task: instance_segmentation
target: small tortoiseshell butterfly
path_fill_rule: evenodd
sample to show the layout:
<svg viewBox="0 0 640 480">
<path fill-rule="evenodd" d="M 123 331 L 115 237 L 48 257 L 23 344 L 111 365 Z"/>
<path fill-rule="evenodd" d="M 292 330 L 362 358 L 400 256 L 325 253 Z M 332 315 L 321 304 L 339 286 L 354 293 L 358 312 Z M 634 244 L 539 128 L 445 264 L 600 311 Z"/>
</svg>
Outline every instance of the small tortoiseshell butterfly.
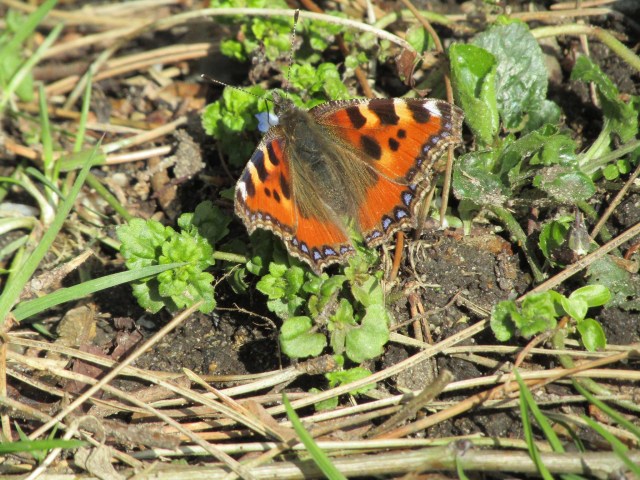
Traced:
<svg viewBox="0 0 640 480">
<path fill-rule="evenodd" d="M 290 254 L 308 264 L 317 274 L 329 264 L 342 262 L 356 252 L 348 233 L 350 225 L 361 233 L 367 246 L 374 247 L 384 242 L 397 230 L 415 226 L 417 205 L 430 188 L 433 164 L 450 144 L 461 143 L 462 110 L 444 101 L 432 99 L 383 99 L 332 101 L 317 106 L 307 111 L 294 106 L 290 100 L 275 98 L 280 123 L 270 128 L 250 159 L 236 186 L 235 209 L 250 233 L 259 228 L 270 230 L 283 240 Z"/>
</svg>

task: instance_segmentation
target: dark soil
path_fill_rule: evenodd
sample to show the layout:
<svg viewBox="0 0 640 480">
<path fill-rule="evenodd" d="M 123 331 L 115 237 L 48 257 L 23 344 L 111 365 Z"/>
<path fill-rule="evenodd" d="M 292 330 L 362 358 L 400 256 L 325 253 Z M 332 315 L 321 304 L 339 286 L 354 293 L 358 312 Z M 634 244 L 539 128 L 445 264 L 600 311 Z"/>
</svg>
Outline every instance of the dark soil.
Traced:
<svg viewBox="0 0 640 480">
<path fill-rule="evenodd" d="M 203 200 L 214 199 L 216 204 L 231 213 L 232 205 L 219 192 L 232 187 L 240 172 L 230 169 L 200 125 L 199 107 L 221 94 L 217 86 L 198 84 L 197 75 L 205 70 L 221 80 L 240 85 L 251 74 L 249 65 L 240 65 L 216 54 L 207 59 L 184 63 L 180 81 L 199 90 L 187 99 L 162 97 L 162 90 L 154 84 L 140 87 L 119 77 L 95 83 L 106 106 L 104 115 L 167 123 L 185 112 L 190 120 L 176 135 L 157 144 L 172 144 L 176 162 L 168 169 L 159 168 L 162 158 L 95 169 L 97 174 L 126 202 L 127 210 L 134 216 L 159 219 L 171 226 L 182 212 L 190 212 Z M 482 319 L 500 301 L 518 298 L 535 285 L 521 248 L 513 243 L 501 229 L 487 224 L 474 226 L 469 236 L 460 229 L 438 230 L 436 223 L 428 222 L 420 238 L 408 241 L 398 278 L 389 288 L 390 307 L 398 332 L 415 337 L 410 301 L 420 303 L 434 344 Z M 267 310 L 265 297 L 250 284 L 248 294 L 236 294 L 223 282 L 216 289 L 218 308 L 211 315 L 195 314 L 134 363 L 136 367 L 163 372 L 181 373 L 185 368 L 204 376 L 240 375 L 273 371 L 293 364 L 279 349 L 278 338 L 279 319 Z M 118 286 L 99 293 L 88 300 L 97 317 L 95 334 L 81 345 L 114 360 L 125 358 L 170 319 L 169 313 L 147 314 L 135 303 L 128 286 Z M 549 57 L 550 81 L 549 98 L 557 102 L 567 115 L 565 126 L 583 150 L 590 146 L 602 127 L 602 115 L 592 102 L 586 85 L 568 80 L 580 45 L 577 39 L 562 38 L 559 42 L 543 44 Z M 484 365 L 462 357 L 441 354 L 378 385 L 379 391 L 391 394 L 425 388 L 445 368 L 458 380 L 478 378 L 509 370 L 517 354 L 495 355 Z M 433 438 L 480 434 L 487 437 L 523 438 L 522 423 L 517 409 L 489 409 L 477 409 L 440 423 L 417 435 Z M 609 344 L 626 345 L 640 342 L 640 324 L 637 311 L 615 307 L 600 309 L 596 318 L 603 325 Z M 616 85 L 625 98 L 640 94 L 640 74 L 599 43 L 591 42 L 590 55 Z M 127 47 L 131 52 L 154 48 L 186 35 L 196 42 L 209 35 L 210 23 L 197 24 L 188 32 L 157 32 Z M 640 221 L 640 195 L 632 192 L 616 209 L 607 226 L 614 236 Z M 52 413 L 65 402 L 54 395 L 47 395 L 18 381 L 9 390 L 9 396 Z M 626 45 L 638 45 L 637 24 L 619 17 L 590 18 L 591 22 L 626 36 Z M 96 277 L 122 269 L 121 259 L 111 249 L 95 243 L 96 258 L 91 274 Z M 390 342 L 383 356 L 368 366 L 375 371 L 393 365 L 417 353 L 417 349 Z M 535 243 L 540 226 L 532 212 L 519 212 L 522 225 Z M 617 191 L 601 188 L 592 207 L 601 214 Z M 467 341 L 468 345 L 494 345 L 498 343 L 489 328 Z M 4 118 L 0 138 L 18 137 L 19 120 Z M 430 1 L 427 6 L 450 13 L 460 12 L 461 2 Z M 19 157 L 8 158 L 4 153 L 0 159 L 0 175 L 11 176 Z M 64 304 L 42 321 L 53 330 L 68 308 Z M 298 381 L 289 391 L 301 391 L 311 386 L 327 388 L 316 375 L 309 381 Z M 558 365 L 547 357 L 533 357 L 527 368 L 552 368 Z M 87 202 L 108 218 L 116 218 L 112 210 L 87 195 Z M 130 392 L 150 385 L 129 379 L 119 385 Z M 550 385 L 545 395 L 562 395 L 570 392 L 567 386 Z M 469 391 L 444 393 L 439 400 L 462 400 Z M 234 237 L 249 242 L 239 222 L 230 227 Z M 85 238 L 64 258 L 71 258 L 92 243 Z M 80 276 L 70 275 L 61 285 L 78 283 Z M 516 338 L 509 345 L 524 347 L 528 341 Z M 397 84 L 396 78 L 382 79 L 377 84 Z M 216 30 L 216 46 L 227 30 Z M 2 236 L 0 248 L 14 237 Z M 377 2 L 393 10 L 397 3 Z M 64 7 L 75 8 L 74 2 L 66 2 Z M 43 379 L 58 387 L 58 380 Z M 549 214 L 566 210 L 563 205 Z M 273 86 L 269 78 L 258 79 Z M 542 2 L 527 2 L 542 8 Z M 10 201 L 21 201 L 18 193 Z M 0 267 L 9 268 L 5 258 Z M 547 267 L 549 276 L 557 272 Z M 586 410 L 576 407 L 577 414 Z M 98 378 L 102 370 L 93 373 Z"/>
</svg>

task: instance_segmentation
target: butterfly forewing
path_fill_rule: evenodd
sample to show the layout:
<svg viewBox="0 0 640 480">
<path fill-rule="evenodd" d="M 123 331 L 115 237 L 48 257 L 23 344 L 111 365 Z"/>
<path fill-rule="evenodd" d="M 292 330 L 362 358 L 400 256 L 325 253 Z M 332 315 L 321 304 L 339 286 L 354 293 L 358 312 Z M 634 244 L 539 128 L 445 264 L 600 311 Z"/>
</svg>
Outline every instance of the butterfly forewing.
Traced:
<svg viewBox="0 0 640 480">
<path fill-rule="evenodd" d="M 250 233 L 259 228 L 271 230 L 284 241 L 290 254 L 306 262 L 317 272 L 330 263 L 338 261 L 352 254 L 354 250 L 348 237 L 339 224 L 315 217 L 307 212 L 301 213 L 298 203 L 295 199 L 292 181 L 292 168 L 281 127 L 272 127 L 252 156 L 236 186 L 235 203 L 235 211 L 242 218 Z"/>
</svg>

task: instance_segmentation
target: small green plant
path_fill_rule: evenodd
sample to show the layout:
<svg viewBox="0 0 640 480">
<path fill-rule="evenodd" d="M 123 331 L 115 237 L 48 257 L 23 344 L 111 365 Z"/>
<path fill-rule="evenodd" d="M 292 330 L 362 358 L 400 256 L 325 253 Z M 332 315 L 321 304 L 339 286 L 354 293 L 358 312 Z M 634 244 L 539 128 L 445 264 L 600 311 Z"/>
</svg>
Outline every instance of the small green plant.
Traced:
<svg viewBox="0 0 640 480">
<path fill-rule="evenodd" d="M 135 219 L 117 229 L 117 234 L 122 244 L 120 251 L 124 258 L 127 266 L 130 270 L 157 265 L 179 262 L 186 263 L 181 267 L 165 271 L 159 275 L 135 282 L 133 286 L 133 292 L 142 307 L 154 313 L 165 307 L 172 311 L 190 306 L 199 301 L 204 301 L 199 310 L 206 314 L 215 308 L 213 276 L 204 270 L 215 263 L 213 246 L 228 233 L 227 225 L 230 221 L 229 217 L 223 214 L 210 202 L 204 202 L 197 206 L 194 214 L 182 214 L 178 220 L 179 232 L 154 220 Z"/>
<path fill-rule="evenodd" d="M 577 289 L 568 297 L 554 291 L 550 291 L 529 295 L 523 300 L 521 308 L 512 300 L 500 302 L 493 309 L 491 317 L 491 327 L 497 339 L 501 341 L 507 341 L 517 333 L 527 338 L 552 329 L 556 327 L 558 318 L 566 315 L 572 319 L 579 334 L 583 344 L 590 352 L 606 347 L 606 339 L 602 326 L 594 318 L 585 318 L 589 308 L 606 305 L 611 300 L 611 293 L 609 289 L 601 285 L 591 285 Z"/>
<path fill-rule="evenodd" d="M 257 283 L 257 289 L 268 296 L 268 308 L 283 319 L 280 340 L 283 352 L 293 358 L 299 358 L 319 355 L 328 344 L 336 355 L 343 355 L 356 364 L 380 355 L 388 339 L 390 317 L 384 306 L 384 297 L 378 276 L 366 273 L 369 264 L 361 256 L 350 260 L 350 266 L 345 269 L 345 274 L 329 276 L 325 274 L 318 276 L 296 265 L 288 266 L 271 262 L 269 272 Z"/>
</svg>

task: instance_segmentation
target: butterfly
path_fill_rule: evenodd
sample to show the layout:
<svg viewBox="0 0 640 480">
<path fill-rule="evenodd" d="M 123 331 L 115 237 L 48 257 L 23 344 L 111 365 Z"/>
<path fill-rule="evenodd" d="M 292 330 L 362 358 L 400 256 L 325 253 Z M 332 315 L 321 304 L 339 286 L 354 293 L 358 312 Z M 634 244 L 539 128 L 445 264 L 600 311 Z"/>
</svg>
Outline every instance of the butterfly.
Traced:
<svg viewBox="0 0 640 480">
<path fill-rule="evenodd" d="M 368 247 L 374 247 L 388 240 L 396 231 L 415 226 L 417 205 L 430 188 L 434 163 L 449 145 L 461 143 L 462 110 L 442 100 L 430 99 L 360 99 L 326 102 L 308 110 L 296 107 L 289 99 L 273 96 L 280 123 L 270 127 L 250 159 L 237 183 L 235 191 L 235 211 L 251 233 L 258 228 L 269 230 L 282 239 L 290 255 L 303 261 L 317 274 L 330 264 L 343 262 L 355 253 L 350 229 L 356 229 Z"/>
</svg>

